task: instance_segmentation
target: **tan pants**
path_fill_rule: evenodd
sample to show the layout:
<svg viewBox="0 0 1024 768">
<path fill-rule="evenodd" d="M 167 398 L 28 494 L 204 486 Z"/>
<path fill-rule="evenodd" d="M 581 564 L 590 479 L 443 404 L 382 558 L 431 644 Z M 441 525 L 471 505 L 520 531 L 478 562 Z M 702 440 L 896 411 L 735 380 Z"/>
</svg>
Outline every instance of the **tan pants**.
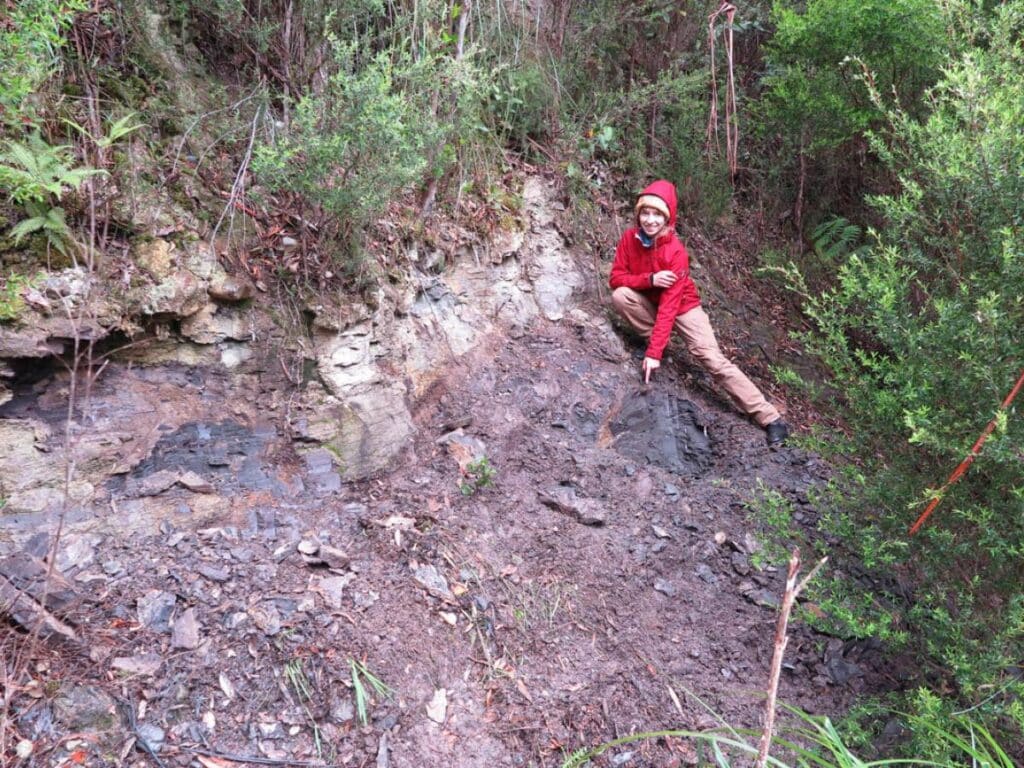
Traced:
<svg viewBox="0 0 1024 768">
<path fill-rule="evenodd" d="M 740 409 L 754 419 L 757 424 L 763 427 L 780 418 L 778 410 L 768 402 L 760 391 L 735 364 L 726 358 L 720 349 L 706 312 L 699 306 L 675 318 L 674 326 L 682 335 L 687 349 L 713 377 L 715 381 L 733 400 Z M 614 289 L 612 300 L 615 309 L 625 319 L 645 338 L 649 338 L 656 318 L 656 304 L 639 292 L 626 286 Z"/>
</svg>

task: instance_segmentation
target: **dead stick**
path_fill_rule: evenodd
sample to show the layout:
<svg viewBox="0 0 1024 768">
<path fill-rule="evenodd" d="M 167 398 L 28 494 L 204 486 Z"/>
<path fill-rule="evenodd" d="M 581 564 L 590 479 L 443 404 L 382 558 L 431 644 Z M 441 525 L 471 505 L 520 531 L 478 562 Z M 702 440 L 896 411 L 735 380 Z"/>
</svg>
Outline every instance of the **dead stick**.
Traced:
<svg viewBox="0 0 1024 768">
<path fill-rule="evenodd" d="M 824 557 L 810 572 L 805 578 L 798 583 L 797 576 L 800 565 L 799 549 L 794 547 L 789 563 L 786 586 L 777 627 L 765 710 L 764 725 L 759 747 L 759 754 L 754 768 L 762 768 L 766 766 L 774 728 L 776 704 L 784 654 L 788 639 L 787 632 L 789 616 L 797 597 L 822 566 L 828 561 Z"/>
</svg>

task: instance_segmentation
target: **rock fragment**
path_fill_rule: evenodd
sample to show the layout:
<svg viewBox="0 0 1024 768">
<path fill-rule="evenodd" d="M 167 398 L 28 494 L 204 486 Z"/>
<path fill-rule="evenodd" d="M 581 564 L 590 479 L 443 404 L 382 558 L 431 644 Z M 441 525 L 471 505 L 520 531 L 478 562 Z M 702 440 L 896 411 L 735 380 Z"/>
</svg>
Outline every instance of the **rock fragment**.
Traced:
<svg viewBox="0 0 1024 768">
<path fill-rule="evenodd" d="M 356 578 L 355 574 L 350 573 L 340 576 L 335 576 L 320 579 L 314 588 L 318 592 L 323 596 L 325 604 L 331 609 L 338 610 L 342 608 L 343 604 L 343 597 L 345 588 Z"/>
<path fill-rule="evenodd" d="M 603 526 L 607 521 L 607 512 L 601 505 L 590 499 L 584 499 L 578 498 L 574 489 L 568 486 L 558 486 L 538 493 L 538 502 L 556 511 L 572 516 L 583 525 L 592 526 Z"/>
<path fill-rule="evenodd" d="M 186 471 L 177 478 L 178 483 L 187 489 L 195 493 L 208 494 L 215 492 L 214 486 L 207 480 L 197 473 L 193 471 Z"/>
<path fill-rule="evenodd" d="M 413 578 L 430 593 L 435 596 L 448 601 L 454 600 L 454 595 L 451 590 L 446 579 L 434 565 L 413 565 Z"/>
<path fill-rule="evenodd" d="M 431 700 L 426 706 L 426 712 L 429 719 L 439 724 L 443 724 L 446 718 L 447 704 L 447 690 L 442 688 L 436 690 Z"/>
<path fill-rule="evenodd" d="M 163 658 L 157 653 L 148 653 L 129 657 L 115 657 L 111 663 L 111 667 L 115 670 L 134 675 L 152 676 L 158 673 L 163 664 Z"/>
<path fill-rule="evenodd" d="M 249 616 L 255 625 L 268 636 L 273 636 L 280 632 L 282 624 L 280 614 L 276 607 L 272 602 L 268 601 L 249 607 L 247 611 Z"/>
<path fill-rule="evenodd" d="M 655 590 L 669 597 L 674 597 L 677 593 L 676 587 L 668 581 L 663 579 L 656 579 L 653 586 Z"/>
<path fill-rule="evenodd" d="M 170 626 L 169 622 L 175 606 L 176 600 L 174 595 L 164 591 L 156 590 L 150 590 L 137 600 L 137 614 L 139 622 L 145 627 L 157 631 L 167 631 Z"/>
<path fill-rule="evenodd" d="M 172 630 L 171 646 L 178 649 L 193 650 L 200 646 L 200 630 L 195 608 L 189 608 L 175 621 Z"/>
</svg>

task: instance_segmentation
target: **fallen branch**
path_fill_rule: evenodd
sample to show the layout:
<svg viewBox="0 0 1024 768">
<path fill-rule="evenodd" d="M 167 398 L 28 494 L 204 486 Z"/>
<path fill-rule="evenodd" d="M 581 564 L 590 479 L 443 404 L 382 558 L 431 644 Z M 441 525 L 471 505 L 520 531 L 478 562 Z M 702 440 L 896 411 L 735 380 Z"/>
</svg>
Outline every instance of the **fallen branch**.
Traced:
<svg viewBox="0 0 1024 768">
<path fill-rule="evenodd" d="M 767 764 L 769 749 L 773 736 L 776 705 L 782 665 L 785 649 L 788 642 L 787 630 L 790 613 L 797 597 L 822 566 L 828 561 L 824 557 L 801 581 L 797 582 L 797 577 L 800 566 L 799 548 L 794 548 L 789 563 L 786 586 L 777 626 L 765 711 L 764 724 L 755 768 L 763 768 Z"/>
</svg>

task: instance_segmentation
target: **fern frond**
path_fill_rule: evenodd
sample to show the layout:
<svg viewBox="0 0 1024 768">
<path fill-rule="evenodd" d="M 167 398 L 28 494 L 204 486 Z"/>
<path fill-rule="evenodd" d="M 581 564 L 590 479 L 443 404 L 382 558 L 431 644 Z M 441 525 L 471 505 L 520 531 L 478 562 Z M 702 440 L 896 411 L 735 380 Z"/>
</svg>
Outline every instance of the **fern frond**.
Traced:
<svg viewBox="0 0 1024 768">
<path fill-rule="evenodd" d="M 47 220 L 43 217 L 34 217 L 23 220 L 10 229 L 9 235 L 13 237 L 15 246 L 19 245 L 22 239 L 27 236 L 36 232 L 41 231 L 45 226 Z"/>
<path fill-rule="evenodd" d="M 826 220 L 816 227 L 812 234 L 813 247 L 818 256 L 828 261 L 834 261 L 848 255 L 859 251 L 858 243 L 862 236 L 862 229 L 839 215 Z"/>
</svg>

